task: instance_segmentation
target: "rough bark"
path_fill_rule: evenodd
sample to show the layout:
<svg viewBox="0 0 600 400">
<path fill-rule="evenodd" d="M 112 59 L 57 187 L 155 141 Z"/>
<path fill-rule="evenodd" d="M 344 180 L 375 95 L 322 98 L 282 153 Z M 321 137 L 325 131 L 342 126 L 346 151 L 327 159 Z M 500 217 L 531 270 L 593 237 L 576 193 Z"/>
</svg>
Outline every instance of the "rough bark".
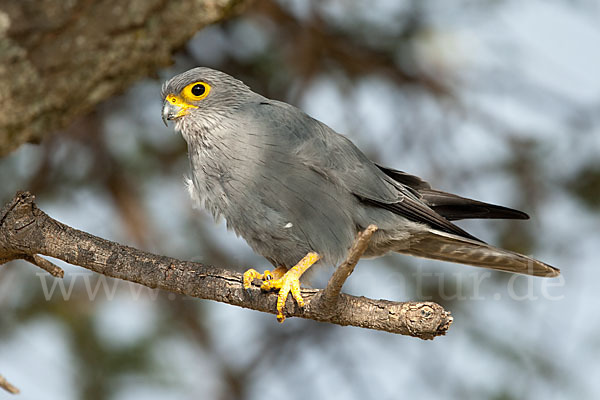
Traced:
<svg viewBox="0 0 600 400">
<path fill-rule="evenodd" d="M 35 205 L 33 196 L 26 192 L 19 192 L 0 212 L 0 264 L 15 259 L 25 259 L 47 270 L 54 270 L 45 262 L 40 262 L 39 254 L 50 256 L 88 269 L 107 276 L 138 283 L 151 288 L 156 288 L 194 297 L 213 300 L 269 313 L 276 313 L 276 293 L 263 293 L 257 286 L 244 291 L 241 274 L 199 263 L 182 261 L 168 257 L 155 255 L 99 238 L 65 225 L 49 217 Z M 453 319 L 440 305 L 430 302 L 394 302 L 340 294 L 334 313 L 328 312 L 319 300 L 323 290 L 301 289 L 306 305 L 302 310 L 290 297 L 286 304 L 285 315 L 294 316 L 342 325 L 350 325 L 428 339 L 445 334 Z"/>
<path fill-rule="evenodd" d="M 78 116 L 88 112 L 101 101 L 123 90 L 137 79 L 154 74 L 158 68 L 168 65 L 175 50 L 183 46 L 190 37 L 204 26 L 223 19 L 240 9 L 249 0 L 69 0 L 0 0 L 0 110 L 0 157 L 26 142 L 38 142 L 47 134 L 65 127 Z"/>
</svg>

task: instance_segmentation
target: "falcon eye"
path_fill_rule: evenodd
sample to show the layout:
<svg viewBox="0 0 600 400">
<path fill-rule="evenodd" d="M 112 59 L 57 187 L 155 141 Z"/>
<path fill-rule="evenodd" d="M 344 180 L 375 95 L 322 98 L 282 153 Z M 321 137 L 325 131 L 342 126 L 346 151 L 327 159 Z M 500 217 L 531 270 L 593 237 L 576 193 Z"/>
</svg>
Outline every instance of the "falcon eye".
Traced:
<svg viewBox="0 0 600 400">
<path fill-rule="evenodd" d="M 211 87 L 210 85 L 202 81 L 198 81 L 190 84 L 185 87 L 182 92 L 183 97 L 184 97 L 191 101 L 196 101 L 204 99 L 209 94 Z"/>
<path fill-rule="evenodd" d="M 200 84 L 197 84 L 193 86 L 191 90 L 191 93 L 196 96 L 200 96 L 205 93 L 205 88 L 204 86 Z"/>
</svg>

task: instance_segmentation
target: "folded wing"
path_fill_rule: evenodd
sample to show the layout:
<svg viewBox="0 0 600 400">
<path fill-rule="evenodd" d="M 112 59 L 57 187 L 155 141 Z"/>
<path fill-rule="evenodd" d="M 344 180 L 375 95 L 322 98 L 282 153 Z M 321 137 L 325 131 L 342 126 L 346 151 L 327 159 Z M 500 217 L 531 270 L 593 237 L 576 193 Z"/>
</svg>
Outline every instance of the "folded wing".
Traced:
<svg viewBox="0 0 600 400">
<path fill-rule="evenodd" d="M 394 180 L 413 189 L 423 202 L 448 220 L 473 219 L 530 219 L 526 213 L 506 207 L 501 206 L 470 199 L 453 194 L 433 189 L 429 184 L 418 177 L 401 171 L 377 165 L 381 171 Z"/>
</svg>

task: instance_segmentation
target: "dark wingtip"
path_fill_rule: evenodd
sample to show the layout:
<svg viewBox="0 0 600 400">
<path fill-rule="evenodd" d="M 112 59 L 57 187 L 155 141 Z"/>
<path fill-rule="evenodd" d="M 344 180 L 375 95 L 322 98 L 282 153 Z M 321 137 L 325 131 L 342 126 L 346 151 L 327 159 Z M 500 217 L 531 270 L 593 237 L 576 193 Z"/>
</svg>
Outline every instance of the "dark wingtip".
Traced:
<svg viewBox="0 0 600 400">
<path fill-rule="evenodd" d="M 462 199 L 462 204 L 459 202 L 430 206 L 438 213 L 450 220 L 471 219 L 513 219 L 526 220 L 530 218 L 529 215 L 524 212 L 501 206 L 489 204 L 467 199 Z"/>
<path fill-rule="evenodd" d="M 496 219 L 515 219 L 526 220 L 531 218 L 527 213 L 517 210 L 502 206 L 495 205 L 486 203 L 479 203 L 482 205 L 478 206 L 485 212 L 480 218 Z"/>
<path fill-rule="evenodd" d="M 527 213 L 517 210 L 504 207 L 507 211 L 510 211 L 510 214 L 513 216 L 510 218 L 515 219 L 519 219 L 526 220 L 530 219 L 530 217 Z"/>
</svg>

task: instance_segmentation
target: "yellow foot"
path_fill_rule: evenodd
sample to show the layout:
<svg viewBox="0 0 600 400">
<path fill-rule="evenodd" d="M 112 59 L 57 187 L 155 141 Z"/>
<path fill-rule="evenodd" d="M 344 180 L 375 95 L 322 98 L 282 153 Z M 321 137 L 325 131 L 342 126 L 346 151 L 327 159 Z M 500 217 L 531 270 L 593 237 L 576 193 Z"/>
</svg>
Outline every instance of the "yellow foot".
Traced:
<svg viewBox="0 0 600 400">
<path fill-rule="evenodd" d="M 303 259 L 290 269 L 281 277 L 269 280 L 265 280 L 261 285 L 261 289 L 266 290 L 274 290 L 279 289 L 277 301 L 277 319 L 281 324 L 285 319 L 283 312 L 287 297 L 290 292 L 300 307 L 304 307 L 304 302 L 300 292 L 300 286 L 299 279 L 305 271 L 309 269 L 313 264 L 319 260 L 320 256 L 312 251 L 306 255 Z M 244 273 L 244 280 L 246 276 Z"/>
<path fill-rule="evenodd" d="M 267 281 L 270 280 L 282 278 L 288 269 L 284 267 L 279 267 L 272 271 L 265 270 L 263 274 L 260 273 L 254 269 L 250 269 L 244 272 L 243 277 L 243 285 L 244 289 L 249 289 L 251 286 L 254 279 L 259 279 Z"/>
</svg>

